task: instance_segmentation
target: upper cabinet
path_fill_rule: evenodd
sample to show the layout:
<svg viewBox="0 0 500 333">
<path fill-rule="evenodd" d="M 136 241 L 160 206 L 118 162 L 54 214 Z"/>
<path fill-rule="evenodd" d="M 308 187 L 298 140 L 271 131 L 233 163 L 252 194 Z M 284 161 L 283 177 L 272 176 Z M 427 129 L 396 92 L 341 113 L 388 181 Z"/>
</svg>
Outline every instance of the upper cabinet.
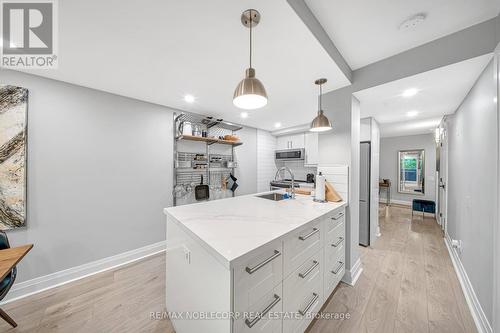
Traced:
<svg viewBox="0 0 500 333">
<path fill-rule="evenodd" d="M 276 150 L 282 150 L 289 149 L 290 143 L 290 137 L 288 136 L 279 136 L 278 138 L 277 136 L 276 146 Z"/>
<path fill-rule="evenodd" d="M 317 166 L 319 162 L 319 137 L 318 133 L 311 132 L 309 133 L 305 133 L 304 136 L 305 158 L 304 162 L 305 166 Z"/>
<path fill-rule="evenodd" d="M 304 133 L 292 135 L 284 136 L 279 136 L 277 139 L 277 150 L 292 149 L 296 149 L 305 148 L 305 142 Z"/>
<path fill-rule="evenodd" d="M 290 136 L 291 146 L 292 149 L 296 149 L 305 148 L 305 142 L 304 133 L 300 133 L 302 134 L 298 134 L 292 135 Z"/>
<path fill-rule="evenodd" d="M 298 134 L 281 136 L 277 137 L 277 143 L 276 150 L 295 149 L 305 149 L 305 155 L 304 166 L 317 166 L 319 158 L 318 145 L 318 133 L 307 132 Z"/>
<path fill-rule="evenodd" d="M 279 136 L 276 141 L 276 149 L 278 150 L 289 149 L 296 149 L 305 148 L 305 144 L 304 133 L 299 134 Z"/>
</svg>

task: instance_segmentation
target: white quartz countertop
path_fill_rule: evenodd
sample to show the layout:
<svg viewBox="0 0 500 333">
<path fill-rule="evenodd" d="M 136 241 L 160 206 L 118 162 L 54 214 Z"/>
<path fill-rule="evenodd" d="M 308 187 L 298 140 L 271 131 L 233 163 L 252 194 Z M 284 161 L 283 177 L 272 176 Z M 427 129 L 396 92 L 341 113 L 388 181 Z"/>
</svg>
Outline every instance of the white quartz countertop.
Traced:
<svg viewBox="0 0 500 333">
<path fill-rule="evenodd" d="M 344 201 L 337 203 L 318 203 L 313 201 L 311 196 L 296 195 L 296 199 L 287 199 L 279 201 L 274 201 L 256 197 L 259 193 L 237 197 L 168 208 L 163 209 L 166 214 L 174 218 L 182 227 L 204 243 L 219 257 L 218 259 L 228 266 L 238 258 L 276 239 L 282 237 L 305 224 L 316 219 L 337 208 L 346 205 Z"/>
</svg>

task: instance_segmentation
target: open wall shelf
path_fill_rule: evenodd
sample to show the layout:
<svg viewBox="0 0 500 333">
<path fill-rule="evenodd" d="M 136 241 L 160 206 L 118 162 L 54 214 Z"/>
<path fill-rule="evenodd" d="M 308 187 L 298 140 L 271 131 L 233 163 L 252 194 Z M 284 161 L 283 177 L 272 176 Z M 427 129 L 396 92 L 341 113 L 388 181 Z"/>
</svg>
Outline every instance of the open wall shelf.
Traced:
<svg viewBox="0 0 500 333">
<path fill-rule="evenodd" d="M 241 141 L 236 141 L 224 140 L 220 139 L 203 137 L 187 135 L 181 135 L 176 138 L 178 140 L 185 140 L 194 141 L 205 142 L 210 145 L 215 143 L 219 144 L 223 144 L 235 146 L 239 146 L 243 144 Z"/>
<path fill-rule="evenodd" d="M 173 191 L 174 197 L 173 201 L 174 205 L 196 202 L 190 190 L 186 196 L 180 191 L 175 190 L 182 187 L 191 189 L 201 182 L 210 186 L 210 200 L 214 200 L 221 199 L 228 196 L 234 196 L 234 192 L 222 187 L 234 172 L 237 166 L 233 164 L 230 166 L 220 162 L 234 162 L 235 157 L 234 148 L 243 144 L 241 141 L 219 139 L 228 135 L 234 136 L 235 132 L 241 130 L 242 126 L 219 119 L 185 112 L 174 114 L 174 126 L 173 130 L 174 136 L 174 170 Z M 206 137 L 189 135 L 182 135 L 182 129 L 187 121 L 191 124 L 191 128 L 195 128 L 201 132 L 206 132 Z M 188 145 L 185 141 L 197 142 L 200 144 L 192 145 Z M 210 160 L 213 156 L 219 158 L 215 162 Z M 212 145 L 224 145 L 230 148 L 217 147 Z M 182 150 L 182 147 L 189 147 L 188 152 Z M 204 167 L 197 168 L 196 165 L 204 165 Z M 200 155 L 205 156 L 200 160 Z M 181 193 L 179 197 L 175 195 Z M 181 151 L 177 150 L 181 147 Z"/>
</svg>

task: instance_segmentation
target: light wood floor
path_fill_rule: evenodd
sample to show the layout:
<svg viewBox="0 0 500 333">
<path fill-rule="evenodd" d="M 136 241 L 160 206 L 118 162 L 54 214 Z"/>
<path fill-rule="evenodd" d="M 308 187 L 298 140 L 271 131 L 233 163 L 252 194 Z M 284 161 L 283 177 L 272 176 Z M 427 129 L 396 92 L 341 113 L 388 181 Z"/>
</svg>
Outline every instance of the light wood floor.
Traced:
<svg viewBox="0 0 500 333">
<path fill-rule="evenodd" d="M 360 248 L 364 271 L 354 288 L 341 283 L 325 308 L 325 312 L 350 313 L 350 320 L 318 320 L 310 327 L 309 332 L 353 332 L 437 332 L 476 332 L 474 325 L 441 235 L 440 229 L 430 215 L 423 221 L 420 214 L 411 222 L 409 208 L 392 207 L 388 210 L 380 208 L 380 221 L 382 236 L 371 248 Z M 165 279 L 165 255 L 158 255 L 117 270 L 103 273 L 8 304 L 4 308 L 19 324 L 18 328 L 12 330 L 5 322 L 0 322 L 0 332 L 68 332 L 72 333 L 83 332 L 93 333 L 108 332 L 155 332 L 173 333 L 169 320 L 151 320 L 151 312 L 164 311 Z"/>
<path fill-rule="evenodd" d="M 310 328 L 309 333 L 328 332 L 379 332 L 383 333 L 394 332 L 430 332 L 441 333 L 477 332 L 444 242 L 442 233 L 433 216 L 428 214 L 423 221 L 421 214 L 416 214 L 412 222 L 410 208 L 393 206 L 387 209 L 382 205 L 379 211 L 379 221 L 382 235 L 371 248 L 360 247 L 363 272 L 354 287 L 341 283 L 323 311 L 347 313 L 351 315 L 350 320 L 318 320 Z"/>
</svg>

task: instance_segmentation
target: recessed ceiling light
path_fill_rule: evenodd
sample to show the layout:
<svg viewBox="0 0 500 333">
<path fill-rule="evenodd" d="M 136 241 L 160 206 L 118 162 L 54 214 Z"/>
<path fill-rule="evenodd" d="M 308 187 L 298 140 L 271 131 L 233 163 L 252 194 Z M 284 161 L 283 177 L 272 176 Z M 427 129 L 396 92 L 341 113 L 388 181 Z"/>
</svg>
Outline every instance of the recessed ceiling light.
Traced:
<svg viewBox="0 0 500 333">
<path fill-rule="evenodd" d="M 411 117 L 415 117 L 420 113 L 416 110 L 412 110 L 407 112 L 407 116 L 413 118 Z"/>
<path fill-rule="evenodd" d="M 282 126 L 280 122 L 276 122 L 274 125 L 275 128 L 280 128 Z"/>
<path fill-rule="evenodd" d="M 241 118 L 247 118 L 249 114 L 247 113 L 249 112 L 241 112 L 240 114 Z"/>
<path fill-rule="evenodd" d="M 190 94 L 186 94 L 184 97 L 184 101 L 188 103 L 193 103 L 195 101 L 195 97 L 194 96 Z"/>
<path fill-rule="evenodd" d="M 411 88 L 404 90 L 402 94 L 403 97 L 408 97 L 406 98 L 414 96 L 420 91 L 416 88 Z"/>
<path fill-rule="evenodd" d="M 401 23 L 399 27 L 399 30 L 407 30 L 415 28 L 420 25 L 424 22 L 428 14 L 424 13 L 418 13 L 410 17 Z"/>
</svg>

